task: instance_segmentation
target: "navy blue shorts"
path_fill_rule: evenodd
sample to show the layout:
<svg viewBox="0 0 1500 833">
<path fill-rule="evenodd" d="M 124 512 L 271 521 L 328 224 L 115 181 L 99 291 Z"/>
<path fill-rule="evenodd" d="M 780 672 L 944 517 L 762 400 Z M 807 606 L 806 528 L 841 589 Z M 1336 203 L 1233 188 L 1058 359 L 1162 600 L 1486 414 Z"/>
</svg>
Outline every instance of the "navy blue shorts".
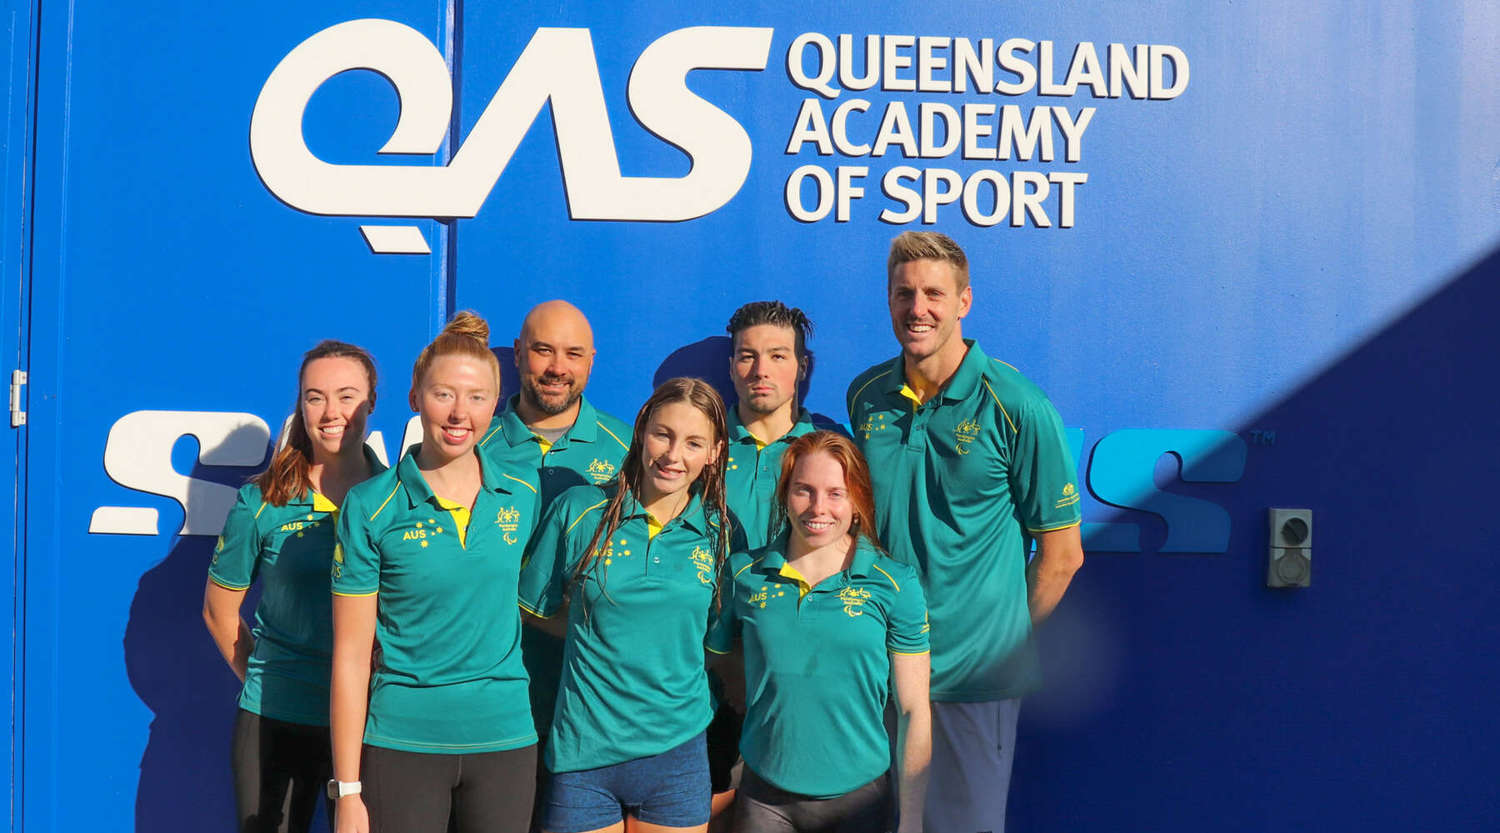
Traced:
<svg viewBox="0 0 1500 833">
<path fill-rule="evenodd" d="M 543 810 L 543 829 L 552 833 L 580 833 L 606 827 L 622 821 L 627 813 L 648 824 L 670 827 L 693 827 L 706 824 L 710 817 L 711 789 L 705 734 L 701 732 L 687 742 L 660 754 L 600 768 L 552 774 L 548 797 Z"/>
</svg>

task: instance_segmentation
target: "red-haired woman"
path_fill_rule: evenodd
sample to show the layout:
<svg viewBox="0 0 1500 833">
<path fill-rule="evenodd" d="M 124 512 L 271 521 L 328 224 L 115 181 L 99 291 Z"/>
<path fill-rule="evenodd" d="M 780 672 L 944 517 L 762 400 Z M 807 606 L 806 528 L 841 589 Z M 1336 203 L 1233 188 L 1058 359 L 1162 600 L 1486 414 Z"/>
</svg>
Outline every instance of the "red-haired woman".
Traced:
<svg viewBox="0 0 1500 833">
<path fill-rule="evenodd" d="M 420 417 L 422 440 L 391 469 L 350 491 L 340 521 L 332 577 L 334 637 L 331 719 L 337 833 L 398 833 L 452 829 L 460 833 L 524 833 L 528 827 L 535 781 L 535 734 L 520 647 L 516 590 L 521 557 L 537 512 L 536 470 L 508 470 L 492 458 L 480 459 L 475 446 L 488 428 L 500 395 L 500 368 L 488 346 L 488 327 L 480 317 L 461 311 L 421 354 L 414 366 L 409 401 Z M 381 652 L 372 674 L 371 653 L 377 641 Z"/>
<path fill-rule="evenodd" d="M 328 711 L 332 635 L 328 575 L 334 559 L 336 514 L 350 488 L 384 468 L 365 446 L 366 420 L 374 405 L 376 373 L 370 354 L 354 345 L 329 340 L 306 352 L 299 371 L 297 401 L 284 446 L 276 452 L 268 469 L 241 489 L 215 548 L 204 599 L 204 620 L 223 657 L 243 684 L 231 748 L 239 831 L 306 832 L 330 774 Z M 239 613 L 248 588 L 258 580 L 262 590 L 252 630 Z"/>
<path fill-rule="evenodd" d="M 886 829 L 891 788 L 890 746 L 883 715 L 893 677 L 901 727 L 900 830 L 919 831 L 931 745 L 928 642 L 925 601 L 916 571 L 884 554 L 874 536 L 874 507 L 867 464 L 850 439 L 822 430 L 795 439 L 785 452 L 776 497 L 782 530 L 765 548 L 731 558 L 729 594 L 709 641 L 710 651 L 728 652 L 739 635 L 743 648 L 747 707 L 740 749 L 746 767 L 737 797 L 736 832 L 823 831 L 853 833 Z"/>
<path fill-rule="evenodd" d="M 704 831 L 709 820 L 711 791 L 705 732 L 712 715 L 703 651 L 705 632 L 714 609 L 728 540 L 723 474 L 726 440 L 725 408 L 715 389 L 699 379 L 677 378 L 661 384 L 637 414 L 630 446 L 617 477 L 604 486 L 580 485 L 557 496 L 538 530 L 521 577 L 521 604 L 536 617 L 555 617 L 567 604 L 564 666 L 545 758 L 551 777 L 539 827 L 550 833 L 623 830 L 629 815 L 634 832 Z"/>
</svg>

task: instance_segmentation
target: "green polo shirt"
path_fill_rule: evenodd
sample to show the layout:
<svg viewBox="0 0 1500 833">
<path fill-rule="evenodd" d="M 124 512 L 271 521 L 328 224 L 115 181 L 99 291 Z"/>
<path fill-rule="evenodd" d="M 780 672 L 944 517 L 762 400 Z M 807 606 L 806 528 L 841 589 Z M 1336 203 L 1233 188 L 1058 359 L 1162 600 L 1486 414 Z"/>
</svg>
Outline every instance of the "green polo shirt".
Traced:
<svg viewBox="0 0 1500 833">
<path fill-rule="evenodd" d="M 462 543 L 451 512 L 441 506 L 414 461 L 419 445 L 402 458 L 397 466 L 351 490 L 342 509 L 332 582 L 335 596 L 378 595 L 377 641 L 381 654 L 372 678 L 364 742 L 373 746 L 409 751 L 452 754 L 520 748 L 536 742 L 520 648 L 520 623 L 515 601 L 521 557 L 537 517 L 537 490 L 534 470 L 503 468 L 490 458 L 481 458 L 483 478 Z"/>
<path fill-rule="evenodd" d="M 775 492 L 785 451 L 794 439 L 817 430 L 805 409 L 800 411 L 796 421 L 786 435 L 761 447 L 759 441 L 747 431 L 739 417 L 737 408 L 730 408 L 727 418 L 729 441 L 725 472 L 726 503 L 736 522 L 735 551 L 749 551 L 765 546 L 769 536 L 769 524 L 774 510 Z"/>
<path fill-rule="evenodd" d="M 879 538 L 896 557 L 912 557 L 924 583 L 932 630 L 932 699 L 939 701 L 989 701 L 1021 696 L 1037 687 L 1040 673 L 1031 640 L 1025 569 L 1031 534 L 1065 528 L 1080 523 L 1075 467 L 1058 414 L 1042 392 L 1011 366 L 988 358 L 974 341 L 965 339 L 970 349 L 943 391 L 919 406 L 907 394 L 901 356 L 866 370 L 849 387 L 848 405 L 853 434 L 870 464 L 875 492 Z"/>
<path fill-rule="evenodd" d="M 914 569 L 878 552 L 861 538 L 849 567 L 801 594 L 799 579 L 786 563 L 784 534 L 769 547 L 750 554 L 738 553 L 731 559 L 732 588 L 707 642 L 709 650 L 726 654 L 737 636 L 742 638 L 748 706 L 739 749 L 747 766 L 766 781 L 782 789 L 819 798 L 837 797 L 870 782 L 891 767 L 891 749 L 883 718 L 891 676 L 890 653 L 917 654 L 928 652 L 928 628 L 922 587 Z"/>
<path fill-rule="evenodd" d="M 597 410 L 582 396 L 575 423 L 546 450 L 537 435 L 528 428 L 516 411 L 518 395 L 510 397 L 504 410 L 496 416 L 494 426 L 480 442 L 481 452 L 509 467 L 528 467 L 537 473 L 540 483 L 542 512 L 562 492 L 574 486 L 586 484 L 601 485 L 613 478 L 628 449 L 632 429 L 621 420 Z M 549 731 L 562 668 L 563 641 L 534 627 L 526 627 L 522 633 L 523 655 L 529 678 L 532 711 L 538 735 L 545 738 Z"/>
<path fill-rule="evenodd" d="M 512 395 L 501 413 L 496 415 L 492 428 L 479 443 L 481 453 L 500 460 L 508 472 L 514 467 L 526 466 L 539 473 L 542 510 L 546 509 L 557 495 L 571 487 L 584 484 L 601 485 L 613 478 L 628 449 L 632 428 L 617 418 L 596 410 L 585 397 L 580 397 L 580 406 L 575 423 L 545 451 L 537 435 L 528 428 L 515 409 L 519 395 Z"/>
<path fill-rule="evenodd" d="M 592 769 L 659 754 L 684 743 L 706 728 L 712 715 L 704 665 L 703 643 L 712 608 L 717 573 L 713 558 L 716 528 L 695 494 L 688 506 L 653 538 L 648 535 L 647 515 L 633 499 L 623 507 L 621 522 L 579 586 L 571 589 L 562 678 L 546 753 L 546 765 L 553 773 Z M 578 486 L 563 493 L 549 508 L 532 542 L 520 581 L 520 605 L 534 615 L 551 616 L 562 606 L 564 592 L 617 487 Z"/>
<path fill-rule="evenodd" d="M 259 580 L 262 592 L 254 614 L 254 642 L 238 704 L 241 709 L 273 719 L 306 725 L 327 726 L 332 646 L 331 603 L 328 591 L 328 574 L 333 558 L 338 508 L 321 494 L 309 492 L 278 507 L 265 502 L 259 486 L 246 484 L 239 491 L 214 550 L 208 576 L 214 583 L 232 590 L 246 590 Z M 366 458 L 373 473 L 386 469 L 367 449 Z"/>
</svg>

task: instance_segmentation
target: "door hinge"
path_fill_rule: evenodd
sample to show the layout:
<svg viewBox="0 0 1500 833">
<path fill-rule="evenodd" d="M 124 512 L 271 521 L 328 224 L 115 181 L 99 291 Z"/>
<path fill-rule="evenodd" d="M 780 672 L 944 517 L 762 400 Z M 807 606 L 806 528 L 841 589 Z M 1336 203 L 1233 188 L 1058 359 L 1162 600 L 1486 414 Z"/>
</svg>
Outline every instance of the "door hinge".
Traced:
<svg viewBox="0 0 1500 833">
<path fill-rule="evenodd" d="M 13 428 L 25 425 L 27 420 L 27 414 L 22 405 L 23 388 L 27 384 L 28 378 L 27 372 L 20 370 L 13 370 L 9 392 L 10 420 Z"/>
</svg>

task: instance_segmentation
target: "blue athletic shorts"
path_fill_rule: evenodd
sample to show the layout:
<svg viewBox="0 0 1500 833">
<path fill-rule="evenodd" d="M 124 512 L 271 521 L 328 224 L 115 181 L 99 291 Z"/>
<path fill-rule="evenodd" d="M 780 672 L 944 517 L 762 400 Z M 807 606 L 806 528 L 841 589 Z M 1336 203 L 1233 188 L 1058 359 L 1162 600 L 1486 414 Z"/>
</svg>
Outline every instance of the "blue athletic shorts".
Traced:
<svg viewBox="0 0 1500 833">
<path fill-rule="evenodd" d="M 692 827 L 706 824 L 710 819 L 711 788 L 705 734 L 701 732 L 687 742 L 660 754 L 594 769 L 552 774 L 548 797 L 543 810 L 543 829 L 552 833 L 580 833 L 606 827 L 621 821 L 627 813 L 646 823 L 669 827 Z"/>
</svg>

